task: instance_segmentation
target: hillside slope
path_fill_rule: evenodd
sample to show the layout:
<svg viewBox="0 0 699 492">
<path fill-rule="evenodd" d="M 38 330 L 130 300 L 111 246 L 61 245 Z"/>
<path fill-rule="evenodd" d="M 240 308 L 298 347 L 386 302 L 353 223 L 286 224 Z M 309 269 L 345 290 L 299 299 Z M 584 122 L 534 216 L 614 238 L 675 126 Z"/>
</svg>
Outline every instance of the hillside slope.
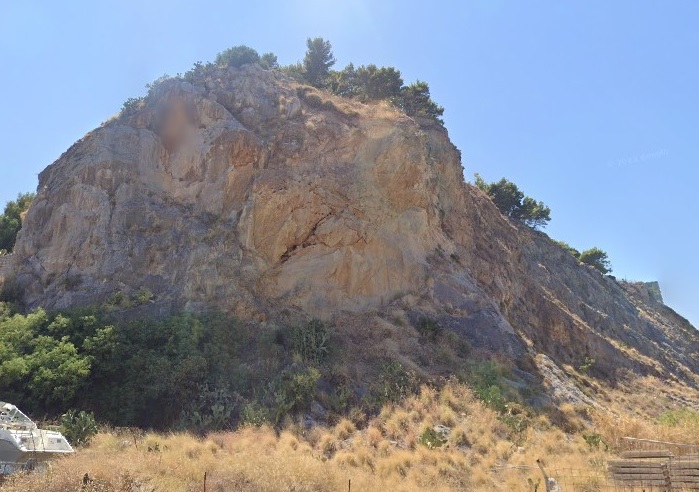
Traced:
<svg viewBox="0 0 699 492">
<path fill-rule="evenodd" d="M 628 375 L 651 376 L 697 386 L 699 339 L 693 326 L 637 287 L 626 285 L 583 265 L 545 235 L 505 219 L 483 193 L 464 182 L 459 153 L 442 127 L 430 121 L 416 121 L 383 104 L 365 105 L 305 87 L 279 73 L 250 65 L 237 69 L 214 69 L 187 80 L 173 79 L 158 83 L 147 99 L 85 136 L 40 175 L 38 194 L 26 218 L 11 260 L 14 281 L 24 288 L 28 307 L 60 308 L 102 303 L 119 292 L 131 296 L 147 288 L 154 301 L 138 308 L 138 315 L 153 315 L 183 309 L 200 310 L 214 306 L 246 319 L 266 321 L 288 311 L 337 320 L 352 319 L 377 330 L 386 322 L 406 331 L 391 319 L 404 319 L 413 325 L 426 318 L 462 336 L 481 354 L 498 354 L 527 369 L 548 364 L 577 367 L 594 358 L 593 375 L 615 383 Z"/>
</svg>

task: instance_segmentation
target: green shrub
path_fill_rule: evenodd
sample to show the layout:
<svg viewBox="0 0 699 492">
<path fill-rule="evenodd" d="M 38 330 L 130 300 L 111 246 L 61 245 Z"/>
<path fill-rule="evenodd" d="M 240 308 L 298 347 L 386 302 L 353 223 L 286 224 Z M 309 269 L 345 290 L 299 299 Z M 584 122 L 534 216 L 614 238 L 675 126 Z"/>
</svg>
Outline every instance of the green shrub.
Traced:
<svg viewBox="0 0 699 492">
<path fill-rule="evenodd" d="M 571 246 L 567 243 L 563 241 L 555 240 L 552 241 L 561 247 L 568 252 L 577 259 L 579 259 L 580 253 L 579 251 Z"/>
<path fill-rule="evenodd" d="M 206 383 L 199 386 L 199 393 L 198 397 L 189 401 L 182 414 L 180 420 L 180 428 L 189 429 L 201 432 L 208 431 L 222 430 L 230 427 L 232 415 L 235 405 L 235 399 L 228 388 L 222 385 L 212 388 Z"/>
<path fill-rule="evenodd" d="M 7 253 L 11 253 L 14 248 L 18 234 L 22 226 L 23 219 L 26 212 L 36 197 L 35 193 L 20 193 L 15 200 L 7 202 L 3 213 L 0 217 L 0 250 L 4 250 Z"/>
<path fill-rule="evenodd" d="M 318 365 L 325 361 L 329 353 L 329 329 L 327 325 L 318 319 L 313 319 L 304 325 L 293 328 L 292 333 L 292 351 L 300 356 L 303 361 L 309 364 Z"/>
<path fill-rule="evenodd" d="M 488 407 L 498 412 L 504 412 L 506 409 L 507 399 L 503 396 L 501 388 L 495 385 L 492 385 L 487 387 L 474 389 L 475 395 Z"/>
<path fill-rule="evenodd" d="M 256 50 L 247 46 L 240 45 L 228 49 L 221 52 L 216 56 L 215 63 L 220 66 L 237 67 L 251 63 L 257 63 L 261 60 Z"/>
<path fill-rule="evenodd" d="M 104 308 L 108 311 L 119 309 L 126 309 L 132 307 L 132 302 L 128 295 L 120 291 L 118 291 L 113 294 L 105 301 Z"/>
<path fill-rule="evenodd" d="M 399 94 L 391 100 L 395 105 L 404 111 L 406 115 L 413 117 L 431 118 L 440 124 L 443 124 L 442 116 L 444 111 L 444 108 L 435 103 L 431 98 L 429 87 L 427 83 L 419 80 L 414 83 L 407 86 L 403 86 Z"/>
<path fill-rule="evenodd" d="M 415 394 L 418 389 L 418 383 L 416 375 L 412 371 L 408 371 L 397 361 L 390 361 L 383 366 L 380 373 L 377 391 L 378 397 L 378 403 L 383 404 L 389 402 L 398 402 L 411 394 Z"/>
<path fill-rule="evenodd" d="M 389 99 L 400 95 L 403 84 L 403 80 L 399 71 L 392 67 L 378 67 L 372 64 L 355 68 L 350 62 L 343 70 L 332 72 L 330 77 L 329 88 L 333 93 L 345 97 L 356 98 L 362 101 Z"/>
<path fill-rule="evenodd" d="M 420 335 L 425 338 L 434 343 L 441 334 L 442 334 L 443 330 L 437 321 L 429 318 L 423 317 L 418 321 L 417 326 L 417 330 Z"/>
<path fill-rule="evenodd" d="M 127 99 L 123 104 L 121 110 L 121 114 L 125 116 L 129 116 L 134 114 L 141 109 L 145 107 L 146 99 L 145 97 L 133 97 Z"/>
<path fill-rule="evenodd" d="M 150 302 L 154 297 L 153 292 L 146 288 L 142 288 L 136 293 L 134 298 L 134 302 L 138 305 L 144 304 Z"/>
<path fill-rule="evenodd" d="M 443 438 L 441 434 L 436 431 L 432 428 L 426 428 L 420 436 L 418 440 L 419 444 L 423 445 L 429 449 L 435 449 L 440 447 L 446 443 L 446 439 Z"/>
<path fill-rule="evenodd" d="M 541 484 L 541 479 L 537 478 L 535 482 L 535 480 L 531 478 L 527 478 L 527 482 L 529 491 L 532 492 L 538 492 L 539 488 Z"/>
<path fill-rule="evenodd" d="M 24 301 L 24 291 L 18 282 L 13 278 L 9 278 L 4 281 L 0 287 L 0 302 L 10 303 L 11 304 L 22 305 Z"/>
<path fill-rule="evenodd" d="M 91 369 L 91 359 L 80 352 L 68 337 L 54 336 L 50 330 L 53 319 L 40 309 L 25 316 L 15 315 L 0 321 L 0 393 L 25 401 L 24 407 L 29 411 L 55 407 L 62 410 L 73 401 L 85 384 Z"/>
<path fill-rule="evenodd" d="M 97 434 L 98 428 L 93 412 L 88 413 L 84 411 L 79 411 L 71 409 L 61 416 L 61 425 L 62 433 L 73 446 L 83 446 L 89 444 L 90 440 Z"/>
<path fill-rule="evenodd" d="M 554 242 L 563 248 L 581 262 L 592 266 L 603 274 L 609 274 L 612 270 L 610 261 L 606 252 L 597 247 L 594 247 L 580 252 L 565 242 L 554 240 Z M 659 294 L 659 288 L 658 290 L 658 296 Z"/>
<path fill-rule="evenodd" d="M 601 435 L 597 433 L 583 433 L 582 436 L 585 441 L 588 445 L 591 450 L 600 448 L 600 445 L 604 445 L 606 451 L 608 449 L 608 445 L 604 441 Z"/>
<path fill-rule="evenodd" d="M 263 54 L 260 58 L 260 64 L 263 68 L 268 69 L 275 69 L 279 68 L 278 60 L 276 54 L 269 52 Z"/>
<path fill-rule="evenodd" d="M 316 387 L 317 383 L 320 378 L 320 372 L 314 368 L 297 371 L 283 371 L 279 378 L 273 384 L 273 392 L 276 408 L 275 423 L 279 424 L 283 418 L 288 414 L 308 409 L 316 394 Z"/>
<path fill-rule="evenodd" d="M 537 202 L 533 198 L 525 196 L 514 183 L 503 178 L 497 182 L 487 183 L 477 174 L 474 174 L 475 185 L 489 196 L 492 201 L 502 214 L 522 222 L 526 225 L 533 228 L 545 227 L 550 220 L 550 209 L 542 201 Z"/>
<path fill-rule="evenodd" d="M 465 372 L 463 377 L 470 386 L 474 388 L 486 388 L 493 385 L 500 386 L 503 375 L 503 370 L 501 366 L 493 361 L 490 360 L 486 361 L 471 361 L 467 362 Z"/>
<path fill-rule="evenodd" d="M 188 81 L 191 83 L 203 82 L 206 78 L 208 76 L 212 75 L 216 69 L 216 65 L 210 62 L 205 64 L 201 62 L 196 62 L 191 69 L 186 72 L 183 76 L 184 80 Z"/>
<path fill-rule="evenodd" d="M 579 255 L 579 260 L 584 263 L 592 266 L 603 274 L 606 274 L 612 271 L 611 264 L 606 252 L 596 247 L 584 251 Z"/>
<path fill-rule="evenodd" d="M 108 312 L 121 309 L 127 309 L 148 303 L 153 300 L 154 294 L 148 288 L 143 288 L 133 294 L 129 295 L 121 291 L 118 291 L 111 295 L 104 303 L 104 309 Z"/>
<path fill-rule="evenodd" d="M 166 428 L 180 424 L 193 429 L 220 428 L 235 420 L 240 395 L 250 401 L 276 377 L 288 362 L 284 348 L 273 343 L 273 332 L 269 333 L 267 345 L 253 336 L 252 327 L 219 313 L 174 315 L 162 318 L 115 322 L 115 316 L 106 310 L 78 310 L 51 314 L 38 310 L 27 315 L 15 314 L 11 304 L 0 303 L 0 393 L 9 401 L 22 401 L 25 411 L 38 414 L 59 415 L 72 407 L 90 408 L 112 425 Z M 274 406 L 274 395 L 270 394 L 265 403 L 270 408 Z M 127 297 L 117 295 L 116 304 L 125 304 Z M 299 398 L 289 396 L 293 406 L 298 406 Z M 293 388 L 286 393 L 293 395 Z"/>
<path fill-rule="evenodd" d="M 241 411 L 240 420 L 241 424 L 251 426 L 260 427 L 270 421 L 270 412 L 268 408 L 258 402 L 254 401 L 244 405 Z"/>
<path fill-rule="evenodd" d="M 594 365 L 595 363 L 595 358 L 585 357 L 584 362 L 584 363 L 579 366 L 579 371 L 584 374 L 587 374 Z"/>
<path fill-rule="evenodd" d="M 523 414 L 517 414 L 505 413 L 498 416 L 498 420 L 507 426 L 508 430 L 509 430 L 511 439 L 516 443 L 520 443 L 524 438 L 524 433 L 529 425 L 529 420 L 527 416 Z"/>
<path fill-rule="evenodd" d="M 466 369 L 462 377 L 473 390 L 475 395 L 479 399 L 487 406 L 500 413 L 505 413 L 508 409 L 508 405 L 512 405 L 511 400 L 514 396 L 511 389 L 505 384 L 504 380 L 505 372 L 502 366 L 494 361 L 471 361 L 466 364 Z"/>
<path fill-rule="evenodd" d="M 672 427 L 680 425 L 690 425 L 695 426 L 699 425 L 699 412 L 686 408 L 678 410 L 672 410 L 664 412 L 658 419 L 660 424 Z"/>
</svg>

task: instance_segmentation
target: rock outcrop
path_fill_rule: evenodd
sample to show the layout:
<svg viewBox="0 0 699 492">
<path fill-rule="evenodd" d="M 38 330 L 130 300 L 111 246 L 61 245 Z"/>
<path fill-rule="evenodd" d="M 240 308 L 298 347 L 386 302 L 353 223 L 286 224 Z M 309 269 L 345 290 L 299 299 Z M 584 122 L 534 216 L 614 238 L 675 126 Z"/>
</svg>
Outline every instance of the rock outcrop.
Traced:
<svg viewBox="0 0 699 492">
<path fill-rule="evenodd" d="M 560 364 L 578 365 L 594 357 L 596 373 L 613 379 L 625 371 L 679 378 L 693 385 L 699 368 L 699 339 L 690 324 L 660 304 L 583 265 L 543 234 L 505 219 L 483 193 L 464 182 L 459 153 L 441 126 L 428 121 L 416 121 L 383 104 L 366 105 L 336 97 L 299 84 L 281 74 L 252 65 L 237 69 L 217 69 L 192 81 L 170 80 L 160 83 L 142 104 L 85 136 L 40 175 L 38 195 L 28 213 L 13 256 L 15 281 L 25 287 L 27 305 L 54 308 L 101 303 L 119 291 L 129 295 L 145 289 L 154 295 L 153 310 L 201 309 L 212 305 L 250 319 L 264 319 L 285 308 L 328 318 L 339 312 L 362 313 L 400 308 L 413 320 L 428 316 L 445 328 L 467 337 L 472 345 L 520 360 L 542 352 Z"/>
</svg>

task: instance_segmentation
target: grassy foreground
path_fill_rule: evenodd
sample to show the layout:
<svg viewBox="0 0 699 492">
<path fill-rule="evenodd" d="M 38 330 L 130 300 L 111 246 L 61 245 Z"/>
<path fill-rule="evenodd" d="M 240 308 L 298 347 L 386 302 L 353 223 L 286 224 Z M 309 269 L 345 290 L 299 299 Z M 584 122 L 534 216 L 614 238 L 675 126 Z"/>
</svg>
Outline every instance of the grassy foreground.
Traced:
<svg viewBox="0 0 699 492">
<path fill-rule="evenodd" d="M 399 405 L 387 405 L 377 417 L 362 423 L 361 430 L 350 420 L 342 420 L 333 427 L 315 427 L 307 429 L 293 423 L 280 433 L 268 427 L 245 427 L 236 431 L 215 433 L 203 438 L 184 433 L 134 435 L 129 432 L 106 431 L 98 434 L 89 447 L 81 449 L 73 456 L 54 461 L 47 472 L 14 476 L 1 487 L 3 492 L 61 492 L 75 490 L 113 491 L 203 491 L 205 471 L 207 475 L 206 491 L 346 491 L 350 486 L 353 491 L 475 490 L 531 491 L 538 482 L 538 490 L 544 489 L 539 470 L 533 465 L 541 457 L 552 471 L 575 470 L 579 486 L 574 490 L 597 490 L 594 477 L 604 474 L 607 460 L 614 456 L 621 437 L 627 435 L 686 441 L 699 438 L 699 420 L 696 413 L 689 411 L 671 412 L 655 422 L 641 417 L 621 418 L 606 411 L 562 406 L 566 432 L 544 415 L 526 417 L 526 425 L 515 426 L 480 402 L 466 386 L 452 381 L 438 391 L 424 385 L 418 395 L 408 397 Z M 82 478 L 87 472 L 93 481 L 83 488 Z"/>
</svg>

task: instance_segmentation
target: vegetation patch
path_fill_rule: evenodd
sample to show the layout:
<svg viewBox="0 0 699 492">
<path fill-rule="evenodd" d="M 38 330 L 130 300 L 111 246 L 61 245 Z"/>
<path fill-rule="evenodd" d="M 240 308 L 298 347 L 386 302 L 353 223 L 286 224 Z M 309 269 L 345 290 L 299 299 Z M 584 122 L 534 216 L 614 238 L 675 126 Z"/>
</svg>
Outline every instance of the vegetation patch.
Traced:
<svg viewBox="0 0 699 492">
<path fill-rule="evenodd" d="M 514 183 L 503 178 L 499 181 L 491 183 L 487 183 L 477 174 L 475 174 L 475 185 L 489 196 L 495 205 L 503 215 L 519 221 L 533 228 L 545 227 L 550 220 L 550 208 L 546 206 L 543 202 L 537 201 L 530 197 L 524 195 Z"/>
<path fill-rule="evenodd" d="M 568 252 L 579 261 L 595 268 L 603 274 L 609 274 L 612 270 L 611 263 L 606 252 L 597 247 L 590 248 L 581 252 L 571 246 L 563 241 L 553 241 Z"/>
<path fill-rule="evenodd" d="M 4 254 L 11 253 L 14 248 L 18 234 L 22 226 L 25 214 L 36 197 L 35 193 L 20 193 L 15 200 L 8 201 L 5 206 L 3 214 L 0 217 L 0 253 Z"/>
<path fill-rule="evenodd" d="M 416 327 L 419 334 L 423 337 L 431 342 L 435 342 L 443 333 L 443 329 L 436 320 L 425 317 L 422 317 L 418 322 Z"/>
<path fill-rule="evenodd" d="M 73 446 L 83 446 L 88 445 L 91 440 L 98 432 L 98 426 L 94 414 L 91 412 L 79 411 L 72 409 L 61 416 L 61 432 Z"/>
</svg>

